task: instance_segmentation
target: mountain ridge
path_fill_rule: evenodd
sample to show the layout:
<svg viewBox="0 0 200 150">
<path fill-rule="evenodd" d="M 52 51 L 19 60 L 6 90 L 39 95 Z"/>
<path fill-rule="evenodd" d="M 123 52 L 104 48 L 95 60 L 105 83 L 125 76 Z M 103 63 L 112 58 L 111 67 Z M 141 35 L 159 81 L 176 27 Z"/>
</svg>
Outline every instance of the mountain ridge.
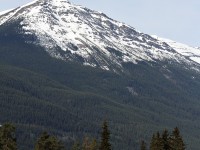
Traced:
<svg viewBox="0 0 200 150">
<path fill-rule="evenodd" d="M 20 20 L 21 30 L 21 34 L 29 35 L 33 35 L 37 37 L 35 44 L 43 46 L 48 53 L 53 57 L 67 61 L 74 61 L 81 62 L 82 64 L 94 67 L 99 67 L 105 70 L 123 70 L 123 63 L 131 62 L 136 64 L 140 61 L 161 61 L 165 60 L 174 61 L 178 63 L 184 63 L 190 67 L 193 66 L 198 66 L 199 61 L 195 59 L 190 60 L 168 43 L 152 36 L 140 32 L 130 26 L 112 19 L 108 17 L 104 14 L 96 11 L 91 10 L 81 6 L 72 4 L 68 1 L 62 0 L 37 0 L 28 4 L 0 15 L 0 25 L 6 24 L 6 22 Z M 62 52 L 56 49 L 60 49 Z"/>
</svg>

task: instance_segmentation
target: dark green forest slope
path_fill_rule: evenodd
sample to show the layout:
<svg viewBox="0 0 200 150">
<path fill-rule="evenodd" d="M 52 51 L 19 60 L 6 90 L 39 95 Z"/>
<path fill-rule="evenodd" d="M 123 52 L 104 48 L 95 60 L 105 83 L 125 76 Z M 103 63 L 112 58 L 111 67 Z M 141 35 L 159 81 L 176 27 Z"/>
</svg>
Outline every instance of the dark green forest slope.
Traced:
<svg viewBox="0 0 200 150">
<path fill-rule="evenodd" d="M 121 149 L 126 150 L 134 148 L 138 150 L 141 139 L 149 141 L 153 132 L 166 128 L 171 129 L 175 126 L 179 126 L 183 132 L 183 136 L 188 143 L 186 143 L 188 149 L 198 150 L 200 146 L 199 141 L 200 128 L 198 126 L 200 122 L 199 116 L 200 112 L 199 90 L 200 86 L 200 74 L 194 70 L 186 69 L 182 66 L 167 62 L 151 63 L 147 62 L 143 62 L 136 64 L 124 64 L 125 71 L 118 74 L 111 72 L 84 66 L 78 63 L 66 62 L 52 58 L 47 54 L 43 48 L 29 43 L 38 40 L 31 36 L 23 36 L 19 33 L 21 28 L 15 24 L 0 26 L 0 123 L 13 122 L 17 125 L 17 129 L 18 141 L 20 148 L 25 150 L 33 146 L 37 136 L 42 130 L 47 130 L 57 135 L 69 146 L 77 139 L 86 135 L 97 136 L 99 132 L 101 122 L 105 119 L 109 120 L 110 124 L 112 145 L 116 150 Z"/>
</svg>

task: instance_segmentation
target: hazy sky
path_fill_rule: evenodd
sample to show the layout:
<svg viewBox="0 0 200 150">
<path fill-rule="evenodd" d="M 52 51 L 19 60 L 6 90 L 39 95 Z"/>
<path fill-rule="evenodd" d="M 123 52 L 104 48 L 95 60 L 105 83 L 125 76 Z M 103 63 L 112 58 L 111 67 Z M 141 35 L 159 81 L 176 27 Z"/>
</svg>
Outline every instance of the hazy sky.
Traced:
<svg viewBox="0 0 200 150">
<path fill-rule="evenodd" d="M 142 32 L 167 38 L 174 40 L 194 46 L 200 46 L 200 0 L 149 0 L 101 0 L 97 1 L 93 0 L 71 0 L 72 3 L 79 4 L 87 7 L 91 9 L 97 10 L 103 12 L 112 18 L 130 25 L 134 27 L 138 30 Z M 21 5 L 33 0 L 0 0 L 0 11 L 2 11 L 10 8 L 14 8 Z"/>
</svg>

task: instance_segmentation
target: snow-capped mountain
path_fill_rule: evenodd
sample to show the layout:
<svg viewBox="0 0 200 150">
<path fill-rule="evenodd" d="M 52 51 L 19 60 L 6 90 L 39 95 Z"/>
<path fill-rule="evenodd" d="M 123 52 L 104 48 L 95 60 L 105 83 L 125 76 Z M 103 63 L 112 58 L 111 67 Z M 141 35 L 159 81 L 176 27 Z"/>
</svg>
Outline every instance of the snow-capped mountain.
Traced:
<svg viewBox="0 0 200 150">
<path fill-rule="evenodd" d="M 139 32 L 132 27 L 123 23 L 114 20 L 99 12 L 91 10 L 81 6 L 72 4 L 68 1 L 64 0 L 37 0 L 18 8 L 0 13 L 0 26 L 7 24 L 11 22 L 19 21 L 21 27 L 20 34 L 31 35 L 35 36 L 37 40 L 32 42 L 45 48 L 46 51 L 53 57 L 68 61 L 79 61 L 85 65 L 89 65 L 95 67 L 99 67 L 106 70 L 121 68 L 124 62 L 131 62 L 136 63 L 139 61 L 158 61 L 168 60 L 191 65 L 199 65 L 196 63 L 200 63 L 200 53 L 199 49 L 191 47 L 171 41 L 152 36 Z"/>
<path fill-rule="evenodd" d="M 200 64 L 200 48 L 198 47 L 195 48 L 195 47 L 188 46 L 188 45 L 176 42 L 172 40 L 167 39 L 158 37 L 156 36 L 152 36 L 155 37 L 157 39 L 166 43 L 175 50 L 177 50 L 175 51 L 190 59 Z"/>
</svg>

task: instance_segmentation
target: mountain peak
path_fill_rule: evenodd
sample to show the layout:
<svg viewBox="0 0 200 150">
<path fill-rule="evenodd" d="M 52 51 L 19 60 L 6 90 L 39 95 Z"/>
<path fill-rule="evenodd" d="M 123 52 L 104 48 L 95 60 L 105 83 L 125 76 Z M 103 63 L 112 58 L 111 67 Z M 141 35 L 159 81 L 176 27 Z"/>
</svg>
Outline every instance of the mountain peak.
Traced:
<svg viewBox="0 0 200 150">
<path fill-rule="evenodd" d="M 52 3 L 70 3 L 70 1 L 66 0 L 36 0 L 32 2 L 39 2 Z"/>
<path fill-rule="evenodd" d="M 43 6 L 49 5 L 57 7 L 63 7 L 63 5 L 70 4 L 72 4 L 67 0 L 36 0 L 32 2 L 24 6 L 26 6 L 36 4 Z"/>
<path fill-rule="evenodd" d="M 37 0 L 39 1 L 47 3 L 56 4 L 54 5 L 58 4 L 71 3 L 67 0 Z"/>
</svg>

